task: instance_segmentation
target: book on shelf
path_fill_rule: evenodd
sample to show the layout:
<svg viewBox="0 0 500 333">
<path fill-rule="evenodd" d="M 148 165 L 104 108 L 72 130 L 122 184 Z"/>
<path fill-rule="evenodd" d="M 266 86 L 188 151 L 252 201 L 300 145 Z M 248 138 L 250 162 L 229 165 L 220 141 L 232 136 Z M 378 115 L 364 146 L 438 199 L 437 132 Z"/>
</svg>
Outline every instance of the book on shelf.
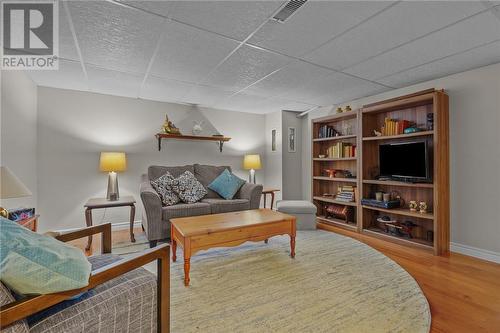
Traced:
<svg viewBox="0 0 500 333">
<path fill-rule="evenodd" d="M 356 201 L 357 193 L 357 188 L 356 186 L 348 185 L 340 185 L 342 186 L 338 186 L 337 191 L 338 191 L 336 197 L 335 195 L 335 199 L 339 201 L 350 202 L 354 202 Z"/>
<path fill-rule="evenodd" d="M 354 145 L 350 143 L 341 142 L 337 142 L 329 147 L 327 150 L 327 156 L 330 158 L 340 158 L 355 157 L 356 155 L 356 145 Z"/>
<path fill-rule="evenodd" d="M 384 124 L 381 131 L 383 136 L 387 136 L 404 134 L 404 130 L 407 128 L 411 127 L 411 123 L 407 120 L 400 120 L 388 118 L 385 118 L 384 123 Z"/>
<path fill-rule="evenodd" d="M 331 137 L 340 136 L 341 134 L 333 127 L 328 125 L 324 125 L 320 127 L 318 131 L 318 138 L 327 138 Z"/>
</svg>

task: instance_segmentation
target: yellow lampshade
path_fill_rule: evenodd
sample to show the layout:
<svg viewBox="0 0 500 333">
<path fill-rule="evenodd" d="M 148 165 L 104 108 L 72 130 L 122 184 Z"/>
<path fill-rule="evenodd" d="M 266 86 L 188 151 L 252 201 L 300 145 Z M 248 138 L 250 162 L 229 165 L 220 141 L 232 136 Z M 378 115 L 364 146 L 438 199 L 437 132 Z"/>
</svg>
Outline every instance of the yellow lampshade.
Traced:
<svg viewBox="0 0 500 333">
<path fill-rule="evenodd" d="M 12 173 L 10 169 L 4 166 L 0 166 L 0 199 L 16 198 L 28 196 L 31 196 L 32 194 L 28 188 Z"/>
<path fill-rule="evenodd" d="M 246 155 L 244 156 L 243 167 L 245 170 L 256 169 L 261 169 L 262 165 L 261 164 L 260 155 L 258 154 L 252 154 L 250 155 Z"/>
<path fill-rule="evenodd" d="M 112 172 L 112 171 L 116 172 L 125 171 L 127 168 L 126 154 L 122 152 L 101 152 L 100 159 L 100 171 L 107 172 Z"/>
</svg>

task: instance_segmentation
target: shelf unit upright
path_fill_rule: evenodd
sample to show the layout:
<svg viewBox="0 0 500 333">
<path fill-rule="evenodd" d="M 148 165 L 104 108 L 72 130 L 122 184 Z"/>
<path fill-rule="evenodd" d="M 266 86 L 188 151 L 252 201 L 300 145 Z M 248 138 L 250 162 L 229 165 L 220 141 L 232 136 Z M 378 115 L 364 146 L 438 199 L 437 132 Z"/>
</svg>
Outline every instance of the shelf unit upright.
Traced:
<svg viewBox="0 0 500 333">
<path fill-rule="evenodd" d="M 449 253 L 449 222 L 450 216 L 449 209 L 449 156 L 448 95 L 443 91 L 431 89 L 363 106 L 361 109 L 347 113 L 337 114 L 312 120 L 313 137 L 312 142 L 312 185 L 313 201 L 318 208 L 318 223 L 320 227 L 331 225 L 348 229 L 384 240 L 429 250 L 436 255 L 443 255 Z M 429 169 L 432 176 L 432 183 L 413 183 L 375 179 L 379 172 L 379 144 L 387 143 L 414 142 L 423 140 L 427 142 L 429 154 Z M 347 139 L 357 143 L 356 159 L 348 161 L 328 161 L 317 158 L 324 148 L 325 142 L 317 139 L 319 127 L 326 124 L 336 124 L 351 119 L 356 125 L 355 136 Z M 355 224 L 350 224 L 334 219 L 325 218 L 324 203 L 330 202 L 342 204 L 331 197 L 327 199 L 321 196 L 326 191 L 332 191 L 333 184 L 352 182 L 357 186 L 359 195 L 354 203 L 355 215 Z M 434 124 L 433 129 L 414 133 L 389 136 L 375 136 L 374 130 L 380 131 L 385 118 L 408 120 L 420 127 L 426 127 L 427 114 L 433 113 Z M 410 221 L 416 225 L 419 232 L 410 238 L 387 233 L 380 229 L 375 219 L 382 216 L 387 216 L 401 222 Z M 403 207 L 395 209 L 386 209 L 361 205 L 361 198 L 372 198 L 377 191 L 396 194 L 406 201 Z M 356 171 L 357 179 L 330 179 L 321 172 L 325 164 L 331 167 Z M 412 211 L 407 207 L 410 200 L 426 202 L 429 210 L 425 213 Z M 341 137 L 332 139 L 345 140 Z"/>
<path fill-rule="evenodd" d="M 330 195 L 336 194 L 339 186 L 347 185 L 359 188 L 358 176 L 359 172 L 358 159 L 358 153 L 353 157 L 329 157 L 319 158 L 319 154 L 328 156 L 327 151 L 330 146 L 339 142 L 350 144 L 359 148 L 358 139 L 359 114 L 358 110 L 354 110 L 312 120 L 312 127 L 313 131 L 312 146 L 312 184 L 313 202 L 317 207 L 318 214 L 317 218 L 319 222 L 340 227 L 345 229 L 357 231 L 360 227 L 359 220 L 359 205 L 357 204 L 358 198 L 356 198 L 356 202 L 346 202 L 337 200 Z M 326 206 L 331 203 L 346 206 L 352 211 L 347 222 L 341 219 L 332 217 L 327 217 L 326 210 Z M 319 129 L 324 126 L 329 126 L 335 129 L 341 135 L 323 138 L 319 138 Z M 344 170 L 348 170 L 353 176 L 353 178 L 346 178 L 341 176 L 329 177 L 326 171 L 327 169 Z M 327 196 L 324 194 L 331 194 Z"/>
</svg>

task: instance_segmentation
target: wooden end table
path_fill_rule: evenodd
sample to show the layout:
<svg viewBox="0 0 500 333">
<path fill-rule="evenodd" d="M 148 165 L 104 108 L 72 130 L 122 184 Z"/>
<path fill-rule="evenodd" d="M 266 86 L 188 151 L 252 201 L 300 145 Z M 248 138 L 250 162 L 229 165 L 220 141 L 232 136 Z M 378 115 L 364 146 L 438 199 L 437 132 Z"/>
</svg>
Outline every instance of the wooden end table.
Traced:
<svg viewBox="0 0 500 333">
<path fill-rule="evenodd" d="M 84 206 L 85 210 L 86 226 L 93 226 L 92 217 L 92 209 L 99 209 L 115 207 L 130 206 L 130 236 L 131 242 L 135 242 L 135 236 L 134 238 L 133 228 L 135 216 L 135 204 L 136 202 L 133 196 L 124 196 L 114 201 L 107 200 L 106 198 L 90 198 Z M 86 251 L 90 250 L 92 243 L 92 236 L 88 236 L 88 242 L 86 247 Z"/>
<path fill-rule="evenodd" d="M 171 219 L 171 236 L 172 260 L 176 262 L 176 249 L 178 244 L 183 248 L 184 256 L 184 282 L 185 286 L 189 286 L 190 259 L 192 255 L 201 250 L 205 250 L 216 247 L 223 247 L 236 246 L 248 241 L 267 241 L 268 238 L 279 235 L 290 235 L 290 257 L 295 258 L 296 219 L 294 216 L 278 212 L 268 209 L 257 209 L 236 212 Z"/>
<path fill-rule="evenodd" d="M 266 204 L 267 194 L 270 194 L 271 198 L 271 202 L 270 209 L 272 210 L 273 208 L 275 193 L 280 191 L 279 189 L 275 189 L 271 188 L 269 189 L 263 189 L 262 193 L 263 197 L 264 204 L 264 208 L 266 208 Z"/>
<path fill-rule="evenodd" d="M 22 226 L 34 232 L 37 232 L 37 228 L 38 220 L 39 215 L 34 215 L 32 217 L 17 221 L 15 222 Z"/>
</svg>

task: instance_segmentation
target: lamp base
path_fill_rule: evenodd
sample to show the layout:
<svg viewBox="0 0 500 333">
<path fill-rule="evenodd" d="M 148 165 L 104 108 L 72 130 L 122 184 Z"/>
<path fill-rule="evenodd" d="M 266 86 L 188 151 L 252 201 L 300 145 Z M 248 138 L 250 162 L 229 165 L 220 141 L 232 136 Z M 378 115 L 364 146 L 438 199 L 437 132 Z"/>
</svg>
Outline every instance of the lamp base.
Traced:
<svg viewBox="0 0 500 333">
<path fill-rule="evenodd" d="M 117 173 L 115 172 L 109 172 L 108 179 L 107 195 L 106 196 L 107 200 L 111 201 L 115 201 L 119 199 L 119 193 L 118 182 Z"/>
<path fill-rule="evenodd" d="M 254 169 L 250 169 L 249 174 L 249 183 L 256 184 L 255 170 Z"/>
<path fill-rule="evenodd" d="M 8 212 L 5 208 L 1 207 L 0 208 L 0 216 L 5 218 L 8 219 L 9 214 Z"/>
</svg>

